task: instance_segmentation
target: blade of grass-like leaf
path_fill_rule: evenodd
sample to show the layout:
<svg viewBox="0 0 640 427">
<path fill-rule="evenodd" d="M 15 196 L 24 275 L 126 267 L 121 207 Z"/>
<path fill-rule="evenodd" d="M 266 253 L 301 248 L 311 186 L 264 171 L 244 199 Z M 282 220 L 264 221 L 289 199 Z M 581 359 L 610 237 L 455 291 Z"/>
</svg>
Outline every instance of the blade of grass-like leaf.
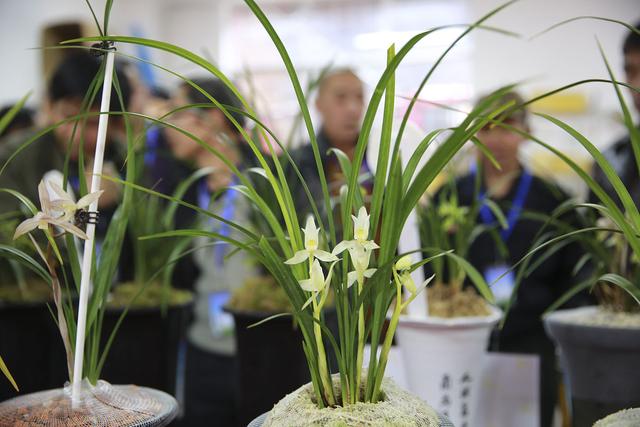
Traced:
<svg viewBox="0 0 640 427">
<path fill-rule="evenodd" d="M 278 158 L 275 154 L 270 140 L 264 136 L 270 150 L 280 181 L 275 177 L 259 148 L 246 131 L 224 107 L 208 93 L 189 80 L 185 80 L 218 107 L 238 130 L 249 145 L 261 165 L 269 175 L 273 190 L 280 206 L 292 244 L 294 251 L 302 246 L 301 235 L 297 215 L 292 215 L 295 211 L 286 179 Z M 226 85 L 243 104 L 248 111 L 252 112 L 251 108 L 243 97 L 229 79 L 207 60 L 183 48 L 164 42 L 136 37 L 114 36 L 107 37 L 87 37 L 65 41 L 64 43 L 71 43 L 110 40 L 116 42 L 139 44 L 172 53 L 193 63 L 212 73 Z M 212 152 L 216 151 L 208 145 L 203 144 L 204 148 Z M 218 157 L 225 161 L 224 157 Z"/>
<path fill-rule="evenodd" d="M 93 8 L 89 0 L 84 0 L 87 5 L 90 11 L 97 29 L 100 36 L 104 36 L 105 35 L 101 27 L 97 17 Z"/>
<path fill-rule="evenodd" d="M 292 313 L 277 313 L 279 314 L 272 315 L 255 323 L 249 325 L 247 328 L 253 328 L 275 319 L 278 318 L 290 316 L 294 316 L 293 315 Z"/>
<path fill-rule="evenodd" d="M 13 119 L 15 116 L 22 108 L 31 94 L 32 92 L 30 91 L 25 95 L 3 115 L 0 119 L 0 134 L 3 132 Z"/>
<path fill-rule="evenodd" d="M 465 37 L 472 31 L 480 26 L 484 22 L 504 9 L 513 4 L 518 0 L 513 0 L 502 4 L 487 13 L 467 28 L 448 46 L 431 67 L 421 82 L 404 114 L 397 136 L 395 146 L 399 147 L 405 129 L 411 112 L 420 93 L 432 75 L 450 51 Z M 508 32 L 502 31 L 503 34 L 511 34 Z"/>
<path fill-rule="evenodd" d="M 640 254 L 640 240 L 637 236 L 631 224 L 629 224 L 624 215 L 617 205 L 598 183 L 576 163 L 569 157 L 554 147 L 535 137 L 529 133 L 503 123 L 500 126 L 522 135 L 534 142 L 542 146 L 553 153 L 566 163 L 587 185 L 590 189 L 600 200 L 606 209 L 608 215 L 616 225 L 620 228 L 627 238 L 635 253 Z"/>
<path fill-rule="evenodd" d="M 635 27 L 622 21 L 617 20 L 609 18 L 596 16 L 577 16 L 557 23 L 538 33 L 537 33 L 530 37 L 530 41 L 557 28 L 565 25 L 569 23 L 581 20 L 598 20 L 602 21 L 615 23 L 621 25 L 625 27 L 629 30 L 638 34 L 640 33 Z"/>
<path fill-rule="evenodd" d="M 400 220 L 402 225 L 406 221 L 414 207 L 422 196 L 426 189 L 464 144 L 492 119 L 502 113 L 505 109 L 510 108 L 508 104 L 494 110 L 487 115 L 483 115 L 484 112 L 506 93 L 513 89 L 514 85 L 510 85 L 497 90 L 480 103 L 465 119 L 462 124 L 455 128 L 452 134 L 443 142 L 420 170 L 413 182 L 409 187 L 402 203 Z"/>
<path fill-rule="evenodd" d="M 200 207 L 169 196 L 130 182 L 114 177 L 104 175 L 102 178 L 108 181 L 116 182 L 142 192 L 148 194 L 173 202 L 179 205 L 184 206 L 204 215 L 226 224 L 234 228 L 246 236 L 257 240 L 257 236 L 249 230 L 243 227 Z"/>
<path fill-rule="evenodd" d="M 172 196 L 173 199 L 181 200 L 189 187 L 201 178 L 213 172 L 213 168 L 206 167 L 197 170 L 191 174 L 183 181 L 178 185 Z M 178 205 L 177 203 L 172 202 L 166 207 L 166 211 L 162 217 L 162 222 L 166 228 L 171 228 L 174 222 L 174 218 Z"/>
<path fill-rule="evenodd" d="M 403 192 L 405 194 L 412 180 L 414 174 L 424 154 L 434 140 L 443 132 L 451 129 L 438 129 L 429 133 L 418 145 L 416 149 L 412 154 L 405 168 L 403 175 Z"/>
<path fill-rule="evenodd" d="M 607 282 L 614 284 L 623 289 L 640 305 L 640 289 L 630 281 L 624 277 L 617 274 L 608 273 L 601 276 L 596 280 L 600 281 Z"/>
<path fill-rule="evenodd" d="M 505 230 L 509 228 L 507 220 L 499 206 L 492 200 L 488 198 L 486 198 L 481 202 L 489 208 L 497 220 L 501 228 Z"/>
<path fill-rule="evenodd" d="M 34 204 L 25 196 L 18 192 L 14 190 L 6 188 L 0 188 L 0 192 L 8 193 L 18 199 L 23 205 L 27 207 L 31 214 L 35 216 L 38 211 L 38 210 Z"/>
<path fill-rule="evenodd" d="M 598 39 L 598 44 L 599 50 L 613 84 L 621 109 L 622 109 L 625 125 L 628 131 L 635 160 L 637 171 L 640 171 L 640 133 L 634 124 L 631 114 L 618 85 L 615 82 L 617 81 L 601 45 Z M 640 229 L 640 215 L 634 203 L 630 204 L 635 208 L 635 211 L 631 210 L 625 205 L 625 208 L 632 218 L 635 223 L 637 229 Z"/>
<path fill-rule="evenodd" d="M 324 206 L 327 213 L 327 218 L 332 246 L 336 245 L 336 235 L 335 226 L 330 203 L 330 194 L 328 190 L 328 186 L 323 164 L 321 158 L 313 124 L 307 104 L 306 99 L 291 59 L 285 47 L 277 33 L 261 9 L 254 0 L 244 0 L 267 32 L 279 53 L 287 71 L 297 99 L 311 143 L 317 171 L 319 176 L 324 202 Z"/>
<path fill-rule="evenodd" d="M 113 4 L 113 0 L 107 0 L 105 5 L 104 20 L 103 29 L 104 27 L 104 33 L 101 35 L 107 36 L 108 34 L 108 28 L 111 12 L 111 11 Z"/>
<path fill-rule="evenodd" d="M 383 196 L 387 182 L 387 170 L 389 167 L 391 140 L 391 136 L 393 125 L 393 119 L 395 104 L 395 74 L 392 74 L 386 85 L 384 97 L 385 97 L 383 115 L 383 119 L 376 171 L 378 179 L 374 180 L 374 186 L 371 200 L 370 217 L 372 224 L 372 228 L 374 236 L 378 228 L 378 224 L 382 208 Z M 387 51 L 387 65 L 389 65 L 395 56 L 395 45 L 391 45 Z M 361 201 L 355 201 L 359 205 Z"/>
<path fill-rule="evenodd" d="M 573 286 L 559 298 L 548 308 L 545 311 L 543 315 L 554 311 L 563 305 L 574 296 L 583 291 L 593 286 L 596 282 L 598 278 L 590 278 Z"/>
<path fill-rule="evenodd" d="M 483 155 L 489 160 L 496 169 L 501 170 L 502 170 L 501 166 L 493 154 L 478 138 L 474 136 L 470 139 L 474 144 L 478 150 L 480 150 Z"/>
<path fill-rule="evenodd" d="M 0 359 L 0 372 L 2 372 L 12 385 L 16 391 L 20 391 L 19 390 L 18 386 L 15 381 L 2 358 L 1 356 Z"/>
<path fill-rule="evenodd" d="M 34 259 L 29 255 L 23 251 L 11 246 L 0 244 L 0 253 L 2 253 L 10 259 L 14 259 L 31 270 L 48 283 L 51 283 L 51 277 L 48 271 L 47 271 Z"/>
</svg>

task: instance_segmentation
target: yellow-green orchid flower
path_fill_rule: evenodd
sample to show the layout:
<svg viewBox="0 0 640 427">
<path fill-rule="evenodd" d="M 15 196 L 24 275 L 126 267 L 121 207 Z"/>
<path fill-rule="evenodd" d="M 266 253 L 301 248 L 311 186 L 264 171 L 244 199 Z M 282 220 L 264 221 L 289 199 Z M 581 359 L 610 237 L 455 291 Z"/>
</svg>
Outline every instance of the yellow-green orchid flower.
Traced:
<svg viewBox="0 0 640 427">
<path fill-rule="evenodd" d="M 316 228 L 314 220 L 312 216 L 308 216 L 305 227 L 302 231 L 303 231 L 305 239 L 305 249 L 296 252 L 292 258 L 288 259 L 285 263 L 290 265 L 294 264 L 298 264 L 307 260 L 311 262 L 316 258 L 324 262 L 331 262 L 339 260 L 336 256 L 326 251 L 318 249 L 319 243 L 319 228 Z"/>
<path fill-rule="evenodd" d="M 418 287 L 412 277 L 410 269 L 413 265 L 411 255 L 406 255 L 402 257 L 395 263 L 394 268 L 400 284 L 408 290 L 411 295 L 411 300 L 417 295 L 431 282 L 435 275 L 433 275 L 427 279 Z"/>
<path fill-rule="evenodd" d="M 452 197 L 448 200 L 441 201 L 441 202 L 437 209 L 438 214 L 443 222 L 444 229 L 448 231 L 454 231 L 458 225 L 464 223 L 465 219 L 468 214 L 469 208 L 464 206 L 460 206 L 458 203 L 457 197 Z"/>
</svg>

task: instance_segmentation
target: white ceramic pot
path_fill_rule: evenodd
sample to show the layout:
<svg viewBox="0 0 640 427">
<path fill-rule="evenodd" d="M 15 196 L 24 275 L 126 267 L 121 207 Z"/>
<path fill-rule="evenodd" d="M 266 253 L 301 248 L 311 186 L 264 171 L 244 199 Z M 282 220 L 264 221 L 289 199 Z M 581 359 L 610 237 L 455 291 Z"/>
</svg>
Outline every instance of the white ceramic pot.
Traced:
<svg viewBox="0 0 640 427">
<path fill-rule="evenodd" d="M 458 427 L 471 427 L 479 392 L 479 381 L 482 376 L 483 360 L 487 352 L 488 341 L 491 331 L 503 314 L 500 310 L 494 308 L 489 316 L 479 317 L 443 318 L 431 317 L 401 316 L 397 331 L 397 335 L 406 372 L 407 384 L 410 391 L 427 402 L 438 411 L 449 417 L 453 424 Z"/>
</svg>

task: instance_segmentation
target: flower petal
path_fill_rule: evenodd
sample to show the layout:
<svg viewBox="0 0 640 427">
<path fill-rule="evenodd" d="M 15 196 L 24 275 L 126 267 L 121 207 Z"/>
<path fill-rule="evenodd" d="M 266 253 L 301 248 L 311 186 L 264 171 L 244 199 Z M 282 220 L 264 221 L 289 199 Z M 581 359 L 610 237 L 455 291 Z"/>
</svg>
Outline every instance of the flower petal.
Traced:
<svg viewBox="0 0 640 427">
<path fill-rule="evenodd" d="M 48 214 L 51 212 L 50 204 L 51 204 L 47 188 L 46 189 L 45 181 L 41 180 L 38 186 L 38 191 L 41 207 L 43 213 Z"/>
<path fill-rule="evenodd" d="M 415 295 L 417 290 L 415 282 L 412 277 L 410 273 L 406 272 L 400 276 L 400 280 L 402 284 L 410 293 Z"/>
<path fill-rule="evenodd" d="M 410 254 L 409 254 L 402 257 L 396 262 L 394 266 L 395 270 L 400 271 L 410 269 L 412 265 L 412 258 Z"/>
<path fill-rule="evenodd" d="M 332 252 L 333 255 L 336 255 L 342 253 L 343 251 L 353 247 L 355 242 L 350 240 L 348 241 L 342 240 L 344 241 L 339 242 L 334 248 Z"/>
<path fill-rule="evenodd" d="M 423 282 L 422 283 L 416 290 L 414 294 L 416 295 L 420 293 L 423 289 L 425 289 L 430 282 L 434 279 L 435 275 L 436 274 L 434 274 Z"/>
<path fill-rule="evenodd" d="M 304 280 L 300 280 L 299 283 L 301 287 L 303 290 L 311 292 L 314 291 L 314 290 L 311 279 L 306 279 Z"/>
<path fill-rule="evenodd" d="M 376 268 L 372 268 L 364 271 L 363 276 L 366 278 L 370 278 L 374 275 L 377 270 Z"/>
<path fill-rule="evenodd" d="M 321 250 L 315 250 L 313 254 L 315 257 L 321 261 L 326 262 L 331 262 L 339 260 L 336 256 L 328 252 Z"/>
<path fill-rule="evenodd" d="M 31 218 L 25 220 L 18 225 L 15 231 L 13 238 L 14 240 L 38 227 L 39 221 L 38 216 Z"/>
<path fill-rule="evenodd" d="M 301 311 L 305 309 L 308 305 L 312 303 L 313 299 L 317 296 L 314 294 L 312 294 L 310 298 L 304 303 L 300 310 Z"/>
<path fill-rule="evenodd" d="M 104 191 L 105 190 L 100 190 L 92 193 L 90 193 L 84 196 L 77 202 L 76 206 L 79 210 L 80 209 L 87 207 L 92 203 L 95 201 L 97 201 Z"/>
<path fill-rule="evenodd" d="M 293 257 L 285 261 L 285 264 L 291 265 L 298 264 L 305 261 L 309 258 L 309 252 L 305 250 L 300 250 L 295 253 Z"/>
<path fill-rule="evenodd" d="M 49 186 L 56 194 L 59 198 L 59 200 L 63 200 L 68 201 L 72 203 L 74 203 L 74 201 L 72 197 L 65 191 L 62 188 L 58 183 L 52 180 L 47 180 L 47 183 Z"/>
<path fill-rule="evenodd" d="M 88 237 L 84 231 L 72 224 L 66 221 L 55 219 L 51 219 L 47 221 L 51 224 L 59 227 L 66 231 L 71 233 L 80 238 L 84 240 L 88 240 Z"/>
<path fill-rule="evenodd" d="M 365 249 L 370 250 L 378 249 L 380 247 L 375 242 L 371 240 L 368 240 L 364 242 L 363 245 Z"/>
<path fill-rule="evenodd" d="M 356 282 L 357 278 L 357 272 L 353 271 L 352 271 L 348 273 L 347 278 L 347 287 L 349 288 Z"/>
</svg>

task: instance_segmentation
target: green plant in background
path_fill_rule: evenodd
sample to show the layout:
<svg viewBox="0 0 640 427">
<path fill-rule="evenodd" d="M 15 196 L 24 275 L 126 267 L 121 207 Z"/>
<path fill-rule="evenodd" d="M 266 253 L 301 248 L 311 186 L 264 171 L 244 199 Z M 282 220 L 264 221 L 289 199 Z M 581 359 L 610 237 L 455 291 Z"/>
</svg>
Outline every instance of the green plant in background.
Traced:
<svg viewBox="0 0 640 427">
<path fill-rule="evenodd" d="M 592 275 L 579 283 L 556 301 L 547 311 L 555 310 L 575 295 L 598 284 L 603 285 L 597 293 L 609 307 L 615 306 L 619 309 L 629 309 L 633 306 L 624 294 L 640 304 L 640 284 L 638 280 L 637 261 L 640 257 L 640 213 L 629 192 L 611 164 L 600 150 L 585 136 L 566 122 L 544 113 L 533 114 L 562 130 L 590 154 L 610 184 L 620 203 L 574 161 L 560 150 L 527 132 L 494 120 L 493 124 L 522 135 L 553 153 L 569 166 L 585 183 L 600 203 L 572 203 L 559 207 L 552 217 L 541 219 L 564 230 L 561 235 L 545 233 L 548 229 L 545 225 L 541 231 L 539 238 L 532 244 L 532 248 L 513 268 L 518 268 L 516 286 L 507 307 L 507 312 L 515 300 L 516 291 L 522 277 L 530 272 L 543 260 L 555 253 L 559 248 L 573 241 L 579 241 L 587 251 L 576 267 L 576 272 L 589 261 L 593 264 Z M 640 171 L 640 131 L 634 124 L 630 111 L 622 94 L 621 86 L 639 93 L 640 89 L 617 80 L 611 68 L 605 53 L 598 41 L 600 53 L 610 79 L 588 79 L 572 83 L 529 100 L 520 105 L 512 105 L 507 108 L 519 109 L 555 94 L 584 84 L 603 83 L 610 85 L 615 91 L 624 119 L 624 124 L 629 134 L 636 164 Z M 561 216 L 575 209 L 591 211 L 600 219 L 581 227 L 560 221 Z M 577 20 L 586 19 L 600 20 L 620 25 L 636 33 L 638 29 L 628 24 L 614 19 L 595 17 L 577 17 L 559 23 L 541 32 L 537 36 Z M 540 255 L 534 262 L 533 255 Z"/>
<path fill-rule="evenodd" d="M 368 105 L 352 163 L 346 156 L 340 156 L 342 169 L 349 181 L 334 209 L 331 205 L 327 183 L 305 97 L 288 53 L 270 22 L 254 1 L 246 0 L 248 5 L 267 31 L 282 58 L 292 83 L 313 149 L 322 187 L 324 211 L 336 213 L 343 227 L 342 241 L 361 242 L 363 247 L 349 243 L 350 256 L 337 261 L 327 255 L 329 247 L 341 249 L 333 215 L 321 216 L 315 199 L 306 191 L 314 216 L 304 230 L 300 227 L 282 162 L 292 163 L 288 152 L 278 139 L 259 119 L 228 78 L 204 58 L 171 44 L 147 39 L 122 36 L 107 36 L 77 40 L 82 41 L 110 40 L 114 42 L 140 44 L 172 53 L 192 62 L 222 80 L 243 102 L 246 112 L 242 112 L 259 127 L 262 139 L 268 144 L 270 159 L 261 153 L 259 143 L 237 124 L 229 112 L 238 110 L 221 104 L 192 82 L 185 80 L 201 92 L 234 123 L 253 152 L 260 166 L 252 171 L 265 177 L 276 200 L 275 206 L 268 205 L 249 180 L 229 160 L 188 132 L 167 123 L 162 124 L 185 134 L 221 159 L 238 177 L 240 184 L 233 187 L 259 209 L 271 231 L 272 238 L 266 238 L 221 217 L 152 190 L 134 187 L 141 191 L 178 202 L 238 230 L 246 238 L 236 239 L 214 232 L 191 229 L 160 233 L 145 238 L 206 236 L 230 243 L 250 253 L 266 267 L 286 293 L 303 336 L 303 346 L 308 362 L 317 403 L 320 407 L 361 402 L 376 402 L 383 397 L 380 390 L 389 348 L 396 326 L 382 333 L 387 310 L 394 306 L 394 326 L 401 309 L 421 290 L 409 278 L 408 273 L 437 257 L 445 256 L 460 260 L 455 254 L 433 248 L 425 249 L 433 255 L 415 265 L 397 256 L 400 234 L 408 217 L 427 187 L 460 149 L 484 126 L 503 111 L 489 109 L 496 99 L 513 87 L 506 87 L 493 94 L 471 112 L 460 124 L 449 131 L 444 141 L 421 168 L 418 162 L 440 130 L 427 135 L 403 170 L 400 154 L 402 135 L 417 95 L 445 56 L 463 37 L 505 6 L 496 9 L 472 25 L 461 27 L 465 30 L 428 71 L 404 116 L 395 143 L 391 139 L 395 94 L 394 73 L 404 58 L 420 40 L 446 27 L 436 28 L 416 35 L 395 54 L 393 47 L 389 51 L 388 65 L 377 84 Z M 382 137 L 370 210 L 364 212 L 358 177 L 374 119 L 384 96 Z M 328 331 L 319 308 L 326 302 L 325 294 L 330 287 L 335 295 L 339 334 L 336 338 Z M 332 387 L 324 345 L 331 345 L 337 357 L 339 384 L 337 392 Z M 466 263 L 460 262 L 482 295 L 492 302 L 491 292 L 481 276 Z M 362 344 L 371 341 L 371 354 L 366 375 L 362 369 Z M 307 255 L 307 262 L 293 265 L 284 264 L 303 249 Z M 379 233 L 378 250 L 364 245 Z M 283 150 L 282 160 L 275 155 L 274 142 Z M 332 264 L 325 269 L 317 258 L 317 254 Z M 370 226 L 367 233 L 362 226 L 366 214 Z M 354 273 L 359 286 L 348 286 Z M 305 183 L 295 164 L 291 164 L 299 179 Z M 363 326 L 361 313 L 368 313 L 369 317 Z M 403 300 L 403 288 L 409 295 Z M 355 225 L 350 218 L 357 214 Z M 129 189 L 135 186 L 124 182 Z"/>
<path fill-rule="evenodd" d="M 451 174 L 435 195 L 418 206 L 419 229 L 422 245 L 455 253 L 460 259 L 449 257 L 434 258 L 429 265 L 435 274 L 435 284 L 428 289 L 428 312 L 430 316 L 445 317 L 488 315 L 490 311 L 485 299 L 481 298 L 473 289 L 464 287 L 468 274 L 469 268 L 463 265 L 471 247 L 477 237 L 484 233 L 490 233 L 500 253 L 505 257 L 507 249 L 497 233 L 496 227 L 478 223 L 477 219 L 480 208 L 484 204 L 488 207 L 497 219 L 500 227 L 507 228 L 506 218 L 497 204 L 488 198 L 481 200 L 475 198 L 469 207 L 460 205 L 453 176 Z M 481 183 L 480 174 L 476 174 L 475 187 L 478 195 Z"/>
<path fill-rule="evenodd" d="M 54 227 L 60 227 L 80 237 L 84 232 L 75 228 L 69 215 L 74 215 L 79 205 L 71 206 L 67 195 L 57 194 L 57 198 L 50 200 L 43 182 L 43 190 L 40 194 L 43 211 L 39 212 L 33 203 L 20 194 L 9 189 L 1 189 L 18 198 L 33 217 L 29 224 L 43 232 L 47 243 L 46 249 L 37 251 L 48 269 L 43 268 L 35 259 L 19 249 L 2 247 L 2 255 L 17 260 L 40 276 L 51 287 L 56 308 L 56 318 L 65 347 L 70 380 L 76 375 L 86 378 L 93 384 L 97 382 L 114 336 L 127 310 L 123 311 L 119 321 L 103 346 L 102 327 L 108 297 L 118 266 L 121 249 L 132 205 L 133 187 L 124 187 L 122 199 L 109 224 L 99 257 L 94 255 L 92 274 L 92 291 L 88 303 L 83 373 L 72 373 L 74 346 L 76 336 L 73 297 L 79 290 L 81 276 L 80 267 L 81 257 L 73 234 L 58 235 Z M 21 151 L 47 133 L 64 123 L 74 122 L 74 130 L 69 142 L 69 148 L 76 132 L 82 133 L 87 117 L 99 115 L 89 111 L 100 89 L 100 84 L 103 80 L 105 66 L 103 62 L 82 102 L 81 113 L 43 129 L 20 146 L 0 169 L 0 174 Z M 127 148 L 126 180 L 133 183 L 135 176 L 134 135 L 129 116 L 123 115 L 126 132 Z M 87 184 L 84 174 L 83 139 L 79 150 L 78 171 L 81 196 L 87 197 Z M 106 1 L 103 26 L 96 21 L 99 33 L 104 36 L 107 32 L 112 1 Z M 113 82 L 120 106 L 124 111 L 124 103 L 117 76 L 114 72 Z M 62 193 L 67 184 L 70 156 L 66 156 Z M 31 230 L 19 230 L 27 232 L 34 244 L 40 246 L 30 232 Z"/>
<path fill-rule="evenodd" d="M 15 226 L 18 220 L 10 221 L 15 215 L 11 213 L 6 217 L 1 219 L 0 224 L 0 253 L 13 251 L 12 247 L 7 243 L 8 230 Z M 29 292 L 25 279 L 25 275 L 19 263 L 12 259 L 6 260 L 14 274 L 17 283 L 20 296 L 23 297 Z M 0 134 L 8 126 L 17 113 L 24 105 L 30 94 L 27 94 L 15 105 L 0 118 Z M 19 391 L 18 386 L 0 355 L 0 371 L 9 381 L 16 391 Z M 0 280 L 5 284 L 4 280 L 10 280 L 5 271 L 4 267 L 0 262 Z M 5 261 L 3 258 L 1 261 Z"/>
</svg>

